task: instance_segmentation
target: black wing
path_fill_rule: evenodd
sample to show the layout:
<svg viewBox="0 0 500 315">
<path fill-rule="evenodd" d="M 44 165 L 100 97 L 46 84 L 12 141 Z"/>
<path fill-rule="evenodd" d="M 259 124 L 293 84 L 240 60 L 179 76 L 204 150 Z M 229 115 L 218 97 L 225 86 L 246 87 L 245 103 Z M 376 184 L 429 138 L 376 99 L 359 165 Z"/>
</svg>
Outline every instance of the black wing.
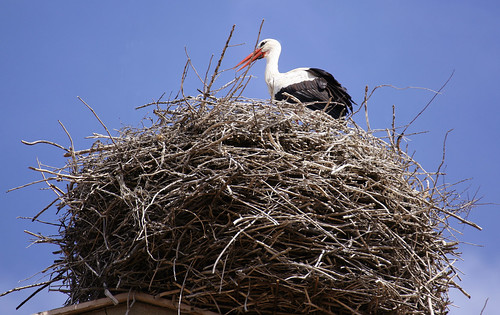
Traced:
<svg viewBox="0 0 500 315">
<path fill-rule="evenodd" d="M 307 71 L 316 77 L 316 79 L 308 81 L 301 82 L 284 87 L 275 95 L 275 100 L 282 100 L 286 98 L 283 94 L 285 92 L 295 97 L 302 102 L 319 102 L 317 103 L 306 106 L 314 110 L 322 110 L 327 106 L 325 112 L 335 118 L 343 117 L 350 111 L 352 111 L 352 100 L 346 89 L 329 73 L 323 70 L 315 68 L 309 68 Z"/>
</svg>

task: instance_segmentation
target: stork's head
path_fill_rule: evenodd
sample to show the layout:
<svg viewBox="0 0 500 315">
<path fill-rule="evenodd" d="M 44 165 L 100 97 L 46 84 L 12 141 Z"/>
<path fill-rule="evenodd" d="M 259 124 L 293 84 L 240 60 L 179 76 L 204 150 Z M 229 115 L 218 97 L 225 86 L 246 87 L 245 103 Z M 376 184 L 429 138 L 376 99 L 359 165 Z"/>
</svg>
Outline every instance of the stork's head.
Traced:
<svg viewBox="0 0 500 315">
<path fill-rule="evenodd" d="M 238 70 L 238 71 L 249 65 L 256 60 L 266 58 L 274 52 L 280 53 L 281 49 L 281 45 L 277 40 L 273 39 L 263 39 L 257 46 L 254 52 L 250 54 L 236 65 L 234 68 L 238 67 L 238 66 L 242 65 Z"/>
</svg>

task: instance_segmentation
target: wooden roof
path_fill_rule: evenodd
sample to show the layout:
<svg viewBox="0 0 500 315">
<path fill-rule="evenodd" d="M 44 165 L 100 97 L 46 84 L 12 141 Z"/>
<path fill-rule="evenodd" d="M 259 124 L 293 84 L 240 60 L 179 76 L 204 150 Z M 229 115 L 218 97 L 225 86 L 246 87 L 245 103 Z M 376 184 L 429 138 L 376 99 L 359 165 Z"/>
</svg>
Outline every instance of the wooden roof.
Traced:
<svg viewBox="0 0 500 315">
<path fill-rule="evenodd" d="M 171 301 L 160 297 L 157 297 L 143 293 L 123 293 L 114 296 L 59 308 L 47 311 L 40 312 L 34 315 L 74 315 L 78 314 L 93 315 L 110 314 L 108 315 L 121 314 L 125 314 L 124 312 L 128 311 L 128 315 L 140 314 L 157 315 L 175 315 L 179 314 L 178 309 L 180 305 L 181 314 L 198 315 L 218 315 L 216 313 L 177 303 Z"/>
</svg>

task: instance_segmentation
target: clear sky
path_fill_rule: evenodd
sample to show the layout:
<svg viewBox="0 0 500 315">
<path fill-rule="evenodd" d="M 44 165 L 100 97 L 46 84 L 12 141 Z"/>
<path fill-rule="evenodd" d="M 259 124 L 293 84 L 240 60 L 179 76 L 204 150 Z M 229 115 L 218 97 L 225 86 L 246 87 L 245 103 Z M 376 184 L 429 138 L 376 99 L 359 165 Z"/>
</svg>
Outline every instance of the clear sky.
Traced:
<svg viewBox="0 0 500 315">
<path fill-rule="evenodd" d="M 77 149 L 88 148 L 93 142 L 85 137 L 104 130 L 76 96 L 80 96 L 91 105 L 110 129 L 118 129 L 127 125 L 137 126 L 149 110 L 135 108 L 163 95 L 176 94 L 186 60 L 185 47 L 198 71 L 204 73 L 211 55 L 218 57 L 232 25 L 237 24 L 232 44 L 245 43 L 228 50 L 222 67 L 232 67 L 252 50 L 261 20 L 265 19 L 261 38 L 277 38 L 283 45 L 280 70 L 285 71 L 298 67 L 318 67 L 331 72 L 349 91 L 355 101 L 361 103 L 366 85 L 390 84 L 398 87 L 415 86 L 438 90 L 455 69 L 453 78 L 424 114 L 410 128 L 410 132 L 428 131 L 408 139 L 409 150 L 428 171 L 436 170 L 441 161 L 444 136 L 452 128 L 446 144 L 445 181 L 450 183 L 470 179 L 457 187 L 464 197 L 477 195 L 484 204 L 471 212 L 468 218 L 484 228 L 482 232 L 456 225 L 461 241 L 482 246 L 461 245 L 462 259 L 454 265 L 463 271 L 461 284 L 473 297 L 469 300 L 456 290 L 450 292 L 456 306 L 450 314 L 479 314 L 488 297 L 489 301 L 483 314 L 494 314 L 500 307 L 500 245 L 498 233 L 499 212 L 500 134 L 498 95 L 500 79 L 500 6 L 497 1 L 296 1 L 135 1 L 131 0 L 109 1 L 42 1 L 2 0 L 0 4 L 0 126 L 3 173 L 0 180 L 0 292 L 41 279 L 39 274 L 27 281 L 17 282 L 42 270 L 52 262 L 56 247 L 47 245 L 29 245 L 31 237 L 22 231 L 56 233 L 47 227 L 16 217 L 33 216 L 55 197 L 43 184 L 5 194 L 9 189 L 41 178 L 27 167 L 41 163 L 60 167 L 65 161 L 60 150 L 46 146 L 29 147 L 21 144 L 21 140 L 47 139 L 69 147 L 69 140 L 57 120 L 62 122 L 71 134 Z M 397 124 L 405 125 L 423 108 L 434 94 L 425 90 L 384 88 L 377 91 L 369 102 L 371 128 L 389 128 L 392 115 L 392 105 L 396 106 Z M 15 307 L 33 291 L 24 291 L 0 298 L 0 314 L 25 314 L 60 307 L 66 298 L 62 294 L 44 291 L 16 312 Z M 269 98 L 263 78 L 265 62 L 260 62 L 250 70 L 255 77 L 243 96 Z M 200 85 L 193 74 L 186 84 L 187 93 L 195 94 Z M 57 216 L 53 208 L 42 216 L 41 220 L 54 221 Z M 230 80 L 235 74 L 229 70 L 220 80 L 220 84 Z M 359 113 L 355 120 L 361 123 L 365 116 Z"/>
</svg>

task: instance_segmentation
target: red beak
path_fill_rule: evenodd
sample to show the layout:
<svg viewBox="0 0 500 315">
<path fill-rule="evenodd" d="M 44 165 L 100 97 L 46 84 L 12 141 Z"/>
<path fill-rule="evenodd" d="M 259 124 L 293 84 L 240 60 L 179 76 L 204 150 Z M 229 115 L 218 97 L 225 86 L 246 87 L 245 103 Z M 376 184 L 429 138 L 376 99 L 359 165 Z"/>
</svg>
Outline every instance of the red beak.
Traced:
<svg viewBox="0 0 500 315">
<path fill-rule="evenodd" d="M 265 54 L 260 48 L 258 48 L 237 64 L 233 69 L 239 67 L 237 66 L 243 65 L 236 71 L 239 71 L 249 65 L 256 60 L 263 58 Z"/>
</svg>

